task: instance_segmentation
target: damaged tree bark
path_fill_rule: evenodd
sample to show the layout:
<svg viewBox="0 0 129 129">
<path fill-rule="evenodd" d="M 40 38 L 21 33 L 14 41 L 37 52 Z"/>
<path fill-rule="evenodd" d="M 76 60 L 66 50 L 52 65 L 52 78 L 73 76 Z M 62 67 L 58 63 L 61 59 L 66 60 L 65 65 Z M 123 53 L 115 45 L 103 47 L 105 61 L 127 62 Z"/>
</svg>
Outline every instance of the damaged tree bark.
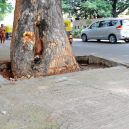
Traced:
<svg viewBox="0 0 129 129">
<path fill-rule="evenodd" d="M 40 76 L 52 75 L 70 72 L 77 71 L 80 69 L 77 63 L 73 54 L 65 31 L 62 14 L 61 0 L 16 0 L 16 4 L 14 20 L 13 33 L 11 44 L 11 63 L 13 76 L 20 77 L 28 75 L 37 77 Z"/>
</svg>

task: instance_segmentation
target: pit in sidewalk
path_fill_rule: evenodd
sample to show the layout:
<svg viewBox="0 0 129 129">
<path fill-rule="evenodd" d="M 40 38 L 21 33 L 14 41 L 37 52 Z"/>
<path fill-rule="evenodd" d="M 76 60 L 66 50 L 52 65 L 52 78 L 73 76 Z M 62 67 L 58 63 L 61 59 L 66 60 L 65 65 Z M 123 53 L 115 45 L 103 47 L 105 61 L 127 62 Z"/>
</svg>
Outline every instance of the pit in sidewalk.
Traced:
<svg viewBox="0 0 129 129">
<path fill-rule="evenodd" d="M 81 69 L 81 71 L 93 69 L 98 69 L 102 68 L 100 69 L 108 68 L 120 65 L 119 63 L 104 59 L 96 56 L 91 55 L 89 56 L 76 56 L 76 59 L 79 64 L 79 65 Z M 27 77 L 26 78 L 18 79 L 14 79 L 12 74 L 11 67 L 11 62 L 8 60 L 7 60 L 2 61 L 1 59 L 0 64 L 0 75 L 7 79 L 8 80 L 12 81 L 16 81 L 24 79 L 31 79 Z"/>
</svg>

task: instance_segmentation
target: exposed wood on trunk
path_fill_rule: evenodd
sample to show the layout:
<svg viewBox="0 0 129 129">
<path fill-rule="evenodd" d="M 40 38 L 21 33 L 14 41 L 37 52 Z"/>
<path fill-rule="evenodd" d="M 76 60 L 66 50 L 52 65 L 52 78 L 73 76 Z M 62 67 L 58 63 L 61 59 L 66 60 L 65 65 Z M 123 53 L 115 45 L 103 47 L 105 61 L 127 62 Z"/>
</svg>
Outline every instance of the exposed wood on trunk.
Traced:
<svg viewBox="0 0 129 129">
<path fill-rule="evenodd" d="M 76 71 L 80 69 L 78 65 L 72 52 L 72 50 L 65 31 L 63 19 L 62 14 L 61 0 L 50 0 L 46 1 L 38 0 L 26 0 L 28 1 L 22 0 L 17 0 L 16 3 L 15 15 L 14 26 L 16 25 L 13 30 L 13 36 L 11 46 L 11 59 L 12 71 L 14 76 L 20 77 L 28 75 L 33 76 L 41 76 L 58 74 Z M 26 44 L 24 44 L 24 38 L 23 36 L 25 32 L 30 32 L 32 36 L 33 32 L 34 33 L 34 37 L 27 40 Z M 16 17 L 17 12 L 19 14 L 17 18 Z M 17 8 L 21 8 L 20 10 Z M 34 41 L 31 39 L 35 39 Z"/>
<path fill-rule="evenodd" d="M 37 56 L 38 54 L 39 58 L 42 54 L 43 48 L 43 42 L 42 42 L 39 28 L 39 25 L 35 24 L 35 39 L 36 37 L 35 42 L 35 51 L 34 56 Z"/>
</svg>

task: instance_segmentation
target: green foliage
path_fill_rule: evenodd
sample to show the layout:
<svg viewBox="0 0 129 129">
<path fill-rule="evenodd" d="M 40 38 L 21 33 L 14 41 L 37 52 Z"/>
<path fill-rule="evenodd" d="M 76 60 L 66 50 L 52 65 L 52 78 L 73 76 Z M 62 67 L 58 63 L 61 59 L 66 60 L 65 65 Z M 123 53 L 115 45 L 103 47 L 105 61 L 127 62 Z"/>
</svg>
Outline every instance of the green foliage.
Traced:
<svg viewBox="0 0 129 129">
<path fill-rule="evenodd" d="M 125 14 L 128 15 L 129 15 L 129 11 Z"/>
<path fill-rule="evenodd" d="M 70 13 L 70 5 L 66 4 L 67 2 L 67 0 L 63 0 L 61 1 L 62 3 L 62 8 L 65 14 L 66 13 Z"/>
<path fill-rule="evenodd" d="M 7 2 L 9 1 L 7 0 L 0 0 L 0 21 L 4 19 L 4 18 L 7 13 L 11 13 L 11 12 L 13 9 L 12 4 Z"/>
<path fill-rule="evenodd" d="M 129 0 L 62 0 L 62 4 L 63 10 L 64 13 L 68 13 L 72 15 L 72 16 L 79 17 L 80 19 L 97 18 L 113 17 L 117 17 L 117 16 L 128 8 L 129 8 Z"/>
<path fill-rule="evenodd" d="M 108 1 L 102 0 L 62 0 L 62 5 L 64 13 L 69 13 L 75 16 L 76 17 L 78 17 L 82 19 L 92 18 L 96 18 L 98 17 L 102 18 L 103 17 L 107 17 L 111 16 L 111 12 L 112 8 Z"/>
<path fill-rule="evenodd" d="M 83 3 L 81 3 L 81 13 L 79 14 L 82 14 L 83 10 L 84 10 L 87 16 L 91 16 L 88 18 L 97 18 L 110 17 L 111 16 L 111 12 L 112 8 L 110 4 L 108 4 L 110 3 L 104 0 L 97 0 L 93 1 L 95 0 L 89 0 L 91 1 L 87 1 Z"/>
<path fill-rule="evenodd" d="M 81 28 L 77 30 L 73 31 L 72 35 L 73 33 L 73 36 L 79 36 L 82 30 L 84 29 L 82 25 Z"/>
<path fill-rule="evenodd" d="M 125 10 L 129 8 L 129 0 L 108 0 L 110 4 L 111 4 L 113 9 L 112 12 L 113 17 L 117 17 L 120 13 L 124 12 Z"/>
</svg>

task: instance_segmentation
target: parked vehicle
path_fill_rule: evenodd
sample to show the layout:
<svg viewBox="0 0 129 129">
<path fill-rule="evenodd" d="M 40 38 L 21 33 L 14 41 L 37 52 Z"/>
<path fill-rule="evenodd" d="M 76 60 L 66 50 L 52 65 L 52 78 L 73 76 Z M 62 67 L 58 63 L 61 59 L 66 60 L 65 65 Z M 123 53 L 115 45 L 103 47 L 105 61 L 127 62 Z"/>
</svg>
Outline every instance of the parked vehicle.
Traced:
<svg viewBox="0 0 129 129">
<path fill-rule="evenodd" d="M 64 23 L 66 31 L 70 44 L 72 44 L 73 40 L 72 34 L 71 21 L 70 19 L 64 19 Z"/>
<path fill-rule="evenodd" d="M 104 40 L 109 40 L 110 43 L 115 43 L 119 40 L 124 40 L 125 42 L 129 42 L 129 19 L 122 18 L 122 19 L 117 18 L 114 18 L 110 19 L 106 19 L 98 21 L 97 21 L 92 24 L 87 28 L 83 30 L 82 29 L 81 36 L 83 42 L 84 42 L 90 39 L 97 39 L 97 41 Z"/>
<path fill-rule="evenodd" d="M 6 36 L 7 40 L 9 37 L 12 37 L 12 32 L 13 26 L 9 25 L 7 25 L 6 27 L 5 25 Z"/>
</svg>

